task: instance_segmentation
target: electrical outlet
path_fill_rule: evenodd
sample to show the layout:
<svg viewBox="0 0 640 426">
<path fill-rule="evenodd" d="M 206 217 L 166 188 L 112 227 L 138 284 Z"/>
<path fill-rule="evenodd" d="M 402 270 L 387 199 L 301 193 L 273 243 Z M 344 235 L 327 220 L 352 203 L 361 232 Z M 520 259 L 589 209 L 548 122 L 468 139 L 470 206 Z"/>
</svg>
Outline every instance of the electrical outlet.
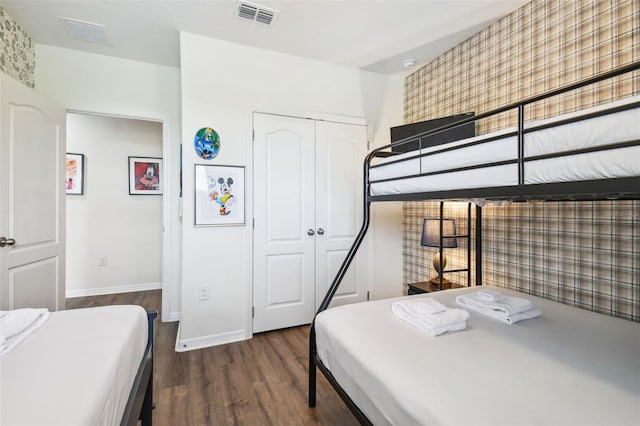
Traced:
<svg viewBox="0 0 640 426">
<path fill-rule="evenodd" d="M 97 265 L 100 266 L 106 266 L 107 264 L 107 260 L 106 256 L 101 256 L 97 258 Z"/>
<path fill-rule="evenodd" d="M 210 288 L 207 286 L 200 286 L 199 289 L 199 301 L 204 301 L 209 300 L 210 294 Z"/>
</svg>

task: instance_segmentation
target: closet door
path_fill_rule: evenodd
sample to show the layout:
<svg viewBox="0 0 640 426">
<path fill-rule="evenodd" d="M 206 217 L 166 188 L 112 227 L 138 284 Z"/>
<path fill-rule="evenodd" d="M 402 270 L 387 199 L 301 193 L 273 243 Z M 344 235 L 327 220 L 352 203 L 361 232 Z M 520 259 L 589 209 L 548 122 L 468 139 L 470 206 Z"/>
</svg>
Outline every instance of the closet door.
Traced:
<svg viewBox="0 0 640 426">
<path fill-rule="evenodd" d="M 315 158 L 315 121 L 311 120 L 256 113 L 254 117 L 254 214 L 255 218 L 254 239 L 254 310 L 253 332 L 258 332 L 310 323 L 315 311 Z"/>
<path fill-rule="evenodd" d="M 316 125 L 316 192 L 317 196 L 316 213 L 316 305 L 320 304 L 353 242 L 362 224 L 363 204 L 363 161 L 366 154 L 367 142 L 367 126 L 323 121 L 318 121 Z M 362 301 L 366 300 L 366 294 L 370 278 L 369 256 L 366 239 L 343 279 L 333 300 L 331 306 Z"/>
</svg>

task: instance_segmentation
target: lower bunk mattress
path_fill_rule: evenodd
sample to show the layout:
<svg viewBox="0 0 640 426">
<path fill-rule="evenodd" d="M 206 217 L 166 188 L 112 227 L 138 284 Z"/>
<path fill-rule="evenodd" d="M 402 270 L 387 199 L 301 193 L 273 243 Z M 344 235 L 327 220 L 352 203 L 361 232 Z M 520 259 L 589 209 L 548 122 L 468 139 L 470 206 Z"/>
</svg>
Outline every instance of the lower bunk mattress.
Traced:
<svg viewBox="0 0 640 426">
<path fill-rule="evenodd" d="M 17 346 L 0 358 L 0 425 L 113 425 L 120 424 L 137 371 L 143 358 L 148 338 L 148 323 L 146 311 L 138 306 L 108 306 L 102 307 L 53 312 L 45 323 Z"/>
<path fill-rule="evenodd" d="M 542 316 L 510 325 L 470 310 L 466 330 L 432 337 L 392 315 L 391 306 L 397 298 L 331 308 L 317 315 L 315 324 L 318 355 L 323 363 L 354 402 L 375 425 L 640 425 L 640 324 L 576 308 L 533 296 L 504 289 L 495 289 L 506 295 L 527 298 L 542 312 Z M 473 287 L 407 297 L 432 297 L 447 306 L 459 308 L 454 296 L 478 290 Z"/>
</svg>

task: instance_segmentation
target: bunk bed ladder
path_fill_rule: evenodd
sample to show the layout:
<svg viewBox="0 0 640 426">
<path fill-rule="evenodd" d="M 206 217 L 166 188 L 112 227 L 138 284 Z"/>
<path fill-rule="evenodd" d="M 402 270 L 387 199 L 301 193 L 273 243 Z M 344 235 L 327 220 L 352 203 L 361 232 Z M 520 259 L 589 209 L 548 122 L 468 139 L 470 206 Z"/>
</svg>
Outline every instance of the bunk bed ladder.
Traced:
<svg viewBox="0 0 640 426">
<path fill-rule="evenodd" d="M 339 269 L 331 285 L 317 311 L 316 315 L 327 309 L 358 250 L 367 232 L 370 221 L 370 212 L 371 204 L 369 190 L 369 169 L 371 160 L 377 156 L 384 156 L 384 153 L 380 155 L 374 151 L 365 157 L 364 166 L 364 188 L 368 189 L 364 191 L 363 202 L 363 222 L 361 228 L 344 260 Z M 315 328 L 315 315 L 310 327 L 309 352 L 309 383 L 308 406 L 315 407 L 316 403 L 316 358 L 317 354 Z M 344 401 L 348 403 L 346 404 L 355 406 L 352 401 Z"/>
</svg>

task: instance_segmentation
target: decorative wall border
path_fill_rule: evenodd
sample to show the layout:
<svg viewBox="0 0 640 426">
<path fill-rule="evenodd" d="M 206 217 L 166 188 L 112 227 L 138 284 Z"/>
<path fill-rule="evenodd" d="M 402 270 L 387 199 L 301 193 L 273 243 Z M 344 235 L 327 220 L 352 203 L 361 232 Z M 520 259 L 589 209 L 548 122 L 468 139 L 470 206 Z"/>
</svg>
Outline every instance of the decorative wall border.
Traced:
<svg viewBox="0 0 640 426">
<path fill-rule="evenodd" d="M 6 13 L 4 9 L 0 6 L 0 71 L 1 71 L 20 81 L 30 88 L 35 88 L 35 48 L 30 37 L 14 20 L 11 16 Z"/>
</svg>

